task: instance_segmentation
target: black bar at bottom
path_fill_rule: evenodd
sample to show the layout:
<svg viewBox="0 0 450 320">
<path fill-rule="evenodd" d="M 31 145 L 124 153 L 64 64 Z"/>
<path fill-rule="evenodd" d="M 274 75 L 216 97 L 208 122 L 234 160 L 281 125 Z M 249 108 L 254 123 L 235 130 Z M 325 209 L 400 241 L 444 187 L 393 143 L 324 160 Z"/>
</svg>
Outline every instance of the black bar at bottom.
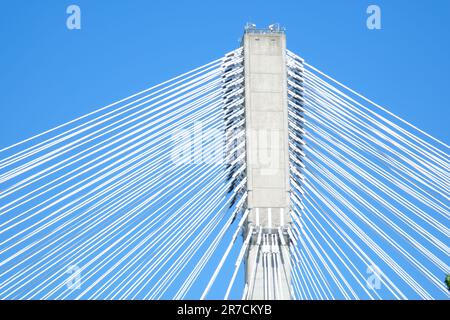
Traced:
<svg viewBox="0 0 450 320">
<path fill-rule="evenodd" d="M 443 308 L 443 315 L 447 314 L 450 304 L 446 301 L 224 301 L 212 300 L 200 301 L 186 300 L 184 301 L 0 301 L 0 307 L 4 315 L 8 308 L 16 318 L 25 313 L 35 316 L 52 314 L 62 316 L 68 315 L 72 318 L 77 316 L 85 318 L 93 311 L 99 312 L 103 318 L 107 316 L 122 317 L 128 320 L 137 316 L 143 319 L 256 319 L 280 319 L 284 317 L 288 319 L 320 318 L 327 317 L 331 318 L 341 315 L 363 317 L 385 317 L 395 311 L 401 312 L 403 317 L 407 314 L 414 314 L 430 310 L 430 314 L 440 314 L 438 309 Z"/>
</svg>

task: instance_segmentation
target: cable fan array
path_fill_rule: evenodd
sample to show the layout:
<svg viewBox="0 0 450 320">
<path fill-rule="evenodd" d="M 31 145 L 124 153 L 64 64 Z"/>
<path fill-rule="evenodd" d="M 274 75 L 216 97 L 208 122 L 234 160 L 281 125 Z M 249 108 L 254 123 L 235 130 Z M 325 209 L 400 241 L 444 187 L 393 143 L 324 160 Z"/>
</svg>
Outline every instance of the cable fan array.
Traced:
<svg viewBox="0 0 450 320">
<path fill-rule="evenodd" d="M 244 78 L 243 49 L 241 48 L 228 56 L 224 66 L 227 73 L 224 77 L 224 83 L 223 87 L 225 96 L 229 91 L 236 92 L 232 95 L 226 96 L 224 104 L 224 116 L 226 143 L 225 153 L 230 161 L 227 165 L 228 169 L 228 175 L 227 180 L 231 181 L 230 189 L 237 189 L 241 191 L 236 194 L 232 200 L 232 204 L 236 203 L 236 211 L 231 217 L 233 223 L 238 214 L 242 214 L 236 229 L 231 236 L 227 236 L 229 242 L 226 247 L 218 248 L 218 253 L 224 252 L 220 260 L 214 270 L 200 298 L 203 299 L 210 297 L 211 290 L 214 285 L 218 286 L 217 280 L 232 250 L 237 247 L 235 243 L 242 231 L 248 215 L 247 199 L 246 151 L 245 122 Z M 234 271 L 229 281 L 226 286 L 226 291 L 223 298 L 228 299 L 237 275 L 240 264 L 246 251 L 242 246 L 237 256 Z M 238 60 L 232 58 L 238 56 Z M 231 223 L 225 227 L 231 226 Z M 231 63 L 227 62 L 230 59 Z"/>
<path fill-rule="evenodd" d="M 245 192 L 246 181 L 245 142 L 245 115 L 244 92 L 244 80 L 243 51 L 242 48 L 225 56 L 225 61 L 223 65 L 224 70 L 223 81 L 224 116 L 226 143 L 226 151 L 227 159 L 231 160 L 227 164 L 229 168 L 229 173 L 228 178 L 231 182 L 230 191 L 236 188 L 240 190 L 232 201 L 233 205 L 239 197 L 244 200 L 246 197 L 242 197 Z"/>
<path fill-rule="evenodd" d="M 217 60 L 31 138 L 1 150 L 0 173 L 0 299 L 135 299 L 184 298 L 197 291 L 198 281 L 207 266 L 221 239 L 241 209 L 244 199 L 242 174 L 245 168 L 241 158 L 235 159 L 234 154 L 243 147 L 236 138 L 225 141 L 224 108 L 228 121 L 226 127 L 231 133 L 242 127 L 240 104 L 242 78 L 236 68 L 243 61 L 239 49 Z M 223 156 L 224 143 L 235 151 Z"/>
<path fill-rule="evenodd" d="M 247 223 L 247 179 L 243 49 L 239 48 L 214 61 L 59 126 L 0 150 L 0 299 L 127 299 L 248 298 L 256 277 L 239 287 L 236 280 L 243 277 L 242 267 L 254 235 L 259 254 L 266 265 L 274 264 L 270 274 L 264 273 L 264 297 L 282 297 L 281 259 L 290 259 L 290 296 L 297 299 L 426 299 L 450 297 L 444 282 L 445 274 L 450 273 L 448 240 L 450 169 L 448 146 L 325 74 L 290 51 L 286 53 L 288 111 L 288 133 L 292 223 L 269 236 Z M 281 251 L 289 243 L 290 256 Z"/>
<path fill-rule="evenodd" d="M 291 161 L 291 178 L 293 210 L 293 228 L 296 240 L 292 286 L 299 299 L 417 299 L 448 298 L 450 295 L 444 283 L 445 275 L 450 269 L 448 240 L 450 168 L 448 146 L 437 140 L 308 64 L 289 50 L 287 54 Z"/>
</svg>

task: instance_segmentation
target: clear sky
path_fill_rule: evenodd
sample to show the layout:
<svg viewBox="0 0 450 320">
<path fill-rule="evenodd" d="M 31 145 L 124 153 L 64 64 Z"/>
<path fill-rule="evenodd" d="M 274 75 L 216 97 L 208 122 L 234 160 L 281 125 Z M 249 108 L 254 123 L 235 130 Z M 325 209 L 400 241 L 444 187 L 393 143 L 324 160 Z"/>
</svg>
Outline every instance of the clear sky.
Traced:
<svg viewBox="0 0 450 320">
<path fill-rule="evenodd" d="M 357 0 L 337 1 L 183 1 L 152 1 L 60 0 L 26 1 L 2 1 L 0 16 L 0 58 L 0 146 L 5 146 L 88 112 L 221 56 L 225 52 L 236 48 L 245 23 L 251 21 L 262 27 L 277 21 L 287 28 L 288 47 L 311 63 L 443 141 L 449 142 L 450 93 L 448 89 L 450 68 L 449 22 L 450 2 L 445 0 L 419 1 L 369 1 Z M 82 14 L 82 29 L 69 31 L 66 27 L 66 7 L 71 4 L 79 4 Z M 366 26 L 366 9 L 369 4 L 379 4 L 382 14 L 382 30 L 369 30 Z"/>
<path fill-rule="evenodd" d="M 286 27 L 288 48 L 320 69 L 444 142 L 450 143 L 450 93 L 448 76 L 450 72 L 450 23 L 448 19 L 450 11 L 450 0 L 413 1 L 400 0 L 294 1 L 217 1 L 71 0 L 16 0 L 2 2 L 0 9 L 0 149 L 70 120 L 215 59 L 238 47 L 245 22 L 252 22 L 261 27 L 277 22 Z M 366 9 L 371 3 L 381 7 L 382 30 L 369 30 L 366 26 Z M 66 26 L 66 7 L 76 3 L 81 9 L 81 30 L 68 30 Z"/>
</svg>

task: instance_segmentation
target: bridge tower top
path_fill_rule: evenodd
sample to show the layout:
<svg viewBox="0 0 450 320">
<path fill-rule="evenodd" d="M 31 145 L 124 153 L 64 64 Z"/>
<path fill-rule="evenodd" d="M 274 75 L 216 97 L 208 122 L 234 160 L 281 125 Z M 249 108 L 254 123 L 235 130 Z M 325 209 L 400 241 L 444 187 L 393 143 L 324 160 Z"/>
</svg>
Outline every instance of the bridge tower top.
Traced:
<svg viewBox="0 0 450 320">
<path fill-rule="evenodd" d="M 243 40 L 244 50 L 245 87 L 246 131 L 247 146 L 248 208 L 253 209 L 249 217 L 250 221 L 264 228 L 279 228 L 290 221 L 289 208 L 290 208 L 289 183 L 288 120 L 287 100 L 286 41 L 285 32 L 278 26 L 272 26 L 266 29 L 259 29 L 246 27 Z"/>
</svg>

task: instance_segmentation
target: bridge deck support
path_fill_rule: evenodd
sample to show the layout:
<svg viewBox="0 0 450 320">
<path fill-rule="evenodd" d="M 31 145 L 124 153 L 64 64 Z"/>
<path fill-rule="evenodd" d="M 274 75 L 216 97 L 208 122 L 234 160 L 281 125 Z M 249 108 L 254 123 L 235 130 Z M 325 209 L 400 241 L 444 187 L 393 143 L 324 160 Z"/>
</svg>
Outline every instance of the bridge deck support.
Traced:
<svg viewBox="0 0 450 320">
<path fill-rule="evenodd" d="M 284 32 L 260 32 L 246 31 L 243 39 L 244 51 L 246 131 L 248 194 L 248 208 L 251 210 L 247 221 L 247 232 L 253 224 L 254 233 L 246 260 L 246 299 L 290 299 L 290 269 L 289 240 L 284 228 L 290 223 L 289 180 L 288 130 L 287 97 L 287 77 L 285 52 L 286 46 L 286 38 Z"/>
</svg>

